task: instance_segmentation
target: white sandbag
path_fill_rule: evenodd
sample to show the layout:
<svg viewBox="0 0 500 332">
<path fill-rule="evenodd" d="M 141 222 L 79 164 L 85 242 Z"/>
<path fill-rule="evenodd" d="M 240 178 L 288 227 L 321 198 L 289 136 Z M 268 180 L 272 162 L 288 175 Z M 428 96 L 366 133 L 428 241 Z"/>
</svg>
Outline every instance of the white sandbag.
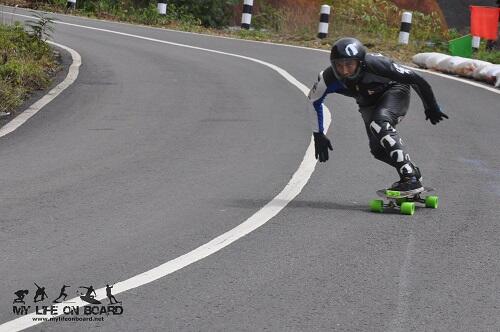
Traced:
<svg viewBox="0 0 500 332">
<path fill-rule="evenodd" d="M 468 59 L 468 61 L 461 62 L 460 64 L 456 65 L 454 69 L 454 73 L 463 77 L 472 78 L 473 73 L 477 67 L 477 65 L 474 60 L 470 59 Z"/>
<path fill-rule="evenodd" d="M 500 87 L 500 65 L 492 65 L 486 68 L 490 68 L 489 69 L 487 72 L 487 81 L 490 82 L 495 85 L 496 88 Z"/>
<path fill-rule="evenodd" d="M 451 58 L 451 56 L 444 54 L 438 53 L 434 53 L 428 57 L 425 64 L 426 66 L 426 68 L 431 69 L 437 70 L 438 69 L 437 67 L 439 63 L 450 58 Z"/>
<path fill-rule="evenodd" d="M 436 53 L 432 53 L 428 52 L 430 53 L 421 53 L 415 54 L 412 58 L 413 63 L 414 63 L 420 67 L 423 68 L 427 68 L 426 66 L 426 62 L 429 57 L 434 54 L 438 54 Z"/>
<path fill-rule="evenodd" d="M 478 75 L 481 79 L 482 80 L 492 84 L 498 83 L 497 76 L 500 72 L 500 65 L 492 64 L 493 65 L 486 66 L 482 69 L 480 71 Z"/>
<path fill-rule="evenodd" d="M 451 56 L 453 57 L 446 58 L 437 64 L 436 69 L 437 70 L 445 73 L 454 74 L 458 74 L 456 71 L 456 67 L 460 65 L 465 66 L 466 66 L 466 62 L 470 61 L 470 59 L 460 57 L 456 56 Z"/>
<path fill-rule="evenodd" d="M 483 77 L 481 77 L 481 70 L 486 67 L 491 65 L 493 65 L 489 62 L 478 60 L 473 60 L 476 66 L 472 75 L 473 78 L 477 80 L 481 80 L 485 78 Z"/>
</svg>

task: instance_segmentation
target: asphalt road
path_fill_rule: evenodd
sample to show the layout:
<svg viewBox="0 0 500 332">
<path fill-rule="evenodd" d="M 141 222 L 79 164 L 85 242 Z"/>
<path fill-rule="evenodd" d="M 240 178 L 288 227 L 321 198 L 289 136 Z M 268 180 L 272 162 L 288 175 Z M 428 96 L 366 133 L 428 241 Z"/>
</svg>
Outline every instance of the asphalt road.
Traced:
<svg viewBox="0 0 500 332">
<path fill-rule="evenodd" d="M 302 93 L 271 69 L 248 60 L 58 23 L 53 40 L 79 51 L 83 61 L 77 81 L 18 130 L 0 139 L 0 273 L 0 317 L 2 324 L 17 317 L 12 313 L 13 292 L 19 289 L 31 289 L 26 301 L 33 305 L 34 283 L 45 286 L 49 301 L 58 296 L 62 284 L 70 285 L 68 296 L 76 296 L 77 286 L 103 287 L 133 276 L 185 254 L 245 221 L 283 189 L 301 162 L 311 138 L 311 109 Z M 47 322 L 28 329 L 34 331 L 253 331 L 258 330 L 281 331 L 500 331 L 500 231 L 498 225 L 500 186 L 500 95 L 477 87 L 425 74 L 450 119 L 434 127 L 425 121 L 421 103 L 414 93 L 409 113 L 399 127 L 414 160 L 422 170 L 425 184 L 436 188 L 441 200 L 439 210 L 418 209 L 414 216 L 369 213 L 367 206 L 377 190 L 395 181 L 396 172 L 371 157 L 363 124 L 353 100 L 335 95 L 326 100 L 335 120 L 328 134 L 335 146 L 330 162 L 318 166 L 301 194 L 265 225 L 213 255 L 154 282 L 115 296 L 125 310 L 121 316 L 105 315 L 102 322 Z M 57 15 L 60 21 L 105 29 L 253 57 L 275 64 L 309 86 L 328 64 L 328 55 L 318 51 L 182 33 Z"/>
</svg>

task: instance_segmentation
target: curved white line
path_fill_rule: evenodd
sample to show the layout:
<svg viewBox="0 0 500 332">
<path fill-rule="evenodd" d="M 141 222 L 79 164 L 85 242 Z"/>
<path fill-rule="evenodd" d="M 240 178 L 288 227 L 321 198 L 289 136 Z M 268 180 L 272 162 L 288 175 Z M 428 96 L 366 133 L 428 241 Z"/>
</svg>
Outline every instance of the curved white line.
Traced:
<svg viewBox="0 0 500 332">
<path fill-rule="evenodd" d="M 81 57 L 78 52 L 66 46 L 49 41 L 47 42 L 66 50 L 71 54 L 73 63 L 70 66 L 68 73 L 65 79 L 40 99 L 34 103 L 24 111 L 2 127 L 0 130 L 0 138 L 14 131 L 42 109 L 46 105 L 59 95 L 63 91 L 71 85 L 76 79 L 79 73 L 79 68 L 81 64 Z"/>
<path fill-rule="evenodd" d="M 310 178 L 315 168 L 316 162 L 314 155 L 314 142 L 311 135 L 311 140 L 301 164 L 283 190 L 267 204 L 241 224 L 201 246 L 185 254 L 148 271 L 114 284 L 113 293 L 118 294 L 154 281 L 196 262 L 220 250 L 263 225 L 276 215 L 299 194 Z M 271 63 L 240 55 L 171 42 L 108 30 L 82 26 L 67 23 L 57 22 L 59 24 L 64 24 L 126 36 L 176 46 L 240 58 L 261 64 L 277 72 L 307 96 L 309 89 L 283 69 Z M 58 314 L 36 315 L 32 313 L 7 322 L 0 326 L 0 332 L 7 331 L 19 331 L 43 323 L 40 321 L 33 321 L 33 318 L 48 318 L 60 316 L 64 306 L 71 302 L 71 306 L 83 306 L 88 304 L 77 297 L 56 305 Z M 106 299 L 106 290 L 104 286 L 96 291 L 96 300 Z M 331 125 L 331 114 L 325 106 L 325 131 Z"/>
</svg>

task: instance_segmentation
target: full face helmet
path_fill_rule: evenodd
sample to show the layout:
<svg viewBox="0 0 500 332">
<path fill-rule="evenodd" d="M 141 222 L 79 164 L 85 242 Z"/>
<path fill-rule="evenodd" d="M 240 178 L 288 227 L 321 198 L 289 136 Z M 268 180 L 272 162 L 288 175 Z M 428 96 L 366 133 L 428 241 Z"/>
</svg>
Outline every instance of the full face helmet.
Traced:
<svg viewBox="0 0 500 332">
<path fill-rule="evenodd" d="M 358 40 L 354 38 L 341 38 L 334 43 L 331 52 L 330 59 L 335 76 L 340 80 L 356 80 L 359 76 L 365 59 L 366 51 L 364 45 Z"/>
</svg>

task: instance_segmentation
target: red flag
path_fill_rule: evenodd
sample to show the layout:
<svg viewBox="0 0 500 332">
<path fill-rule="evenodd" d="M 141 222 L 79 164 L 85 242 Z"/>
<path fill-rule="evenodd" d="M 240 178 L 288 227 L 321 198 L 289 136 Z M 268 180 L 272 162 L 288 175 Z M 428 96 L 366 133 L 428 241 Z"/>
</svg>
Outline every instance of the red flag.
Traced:
<svg viewBox="0 0 500 332">
<path fill-rule="evenodd" d="M 499 16 L 500 9 L 494 7 L 470 6 L 471 14 L 471 34 L 474 36 L 478 36 L 485 39 L 493 40 L 497 40 Z"/>
</svg>

